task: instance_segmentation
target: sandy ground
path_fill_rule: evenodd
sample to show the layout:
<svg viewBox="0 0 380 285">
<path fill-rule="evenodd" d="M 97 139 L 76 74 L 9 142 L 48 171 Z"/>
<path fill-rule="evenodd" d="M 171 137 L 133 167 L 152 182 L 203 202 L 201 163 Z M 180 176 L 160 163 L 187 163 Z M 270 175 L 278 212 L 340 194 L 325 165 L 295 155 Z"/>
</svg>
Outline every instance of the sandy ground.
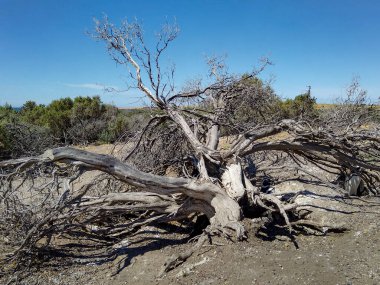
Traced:
<svg viewBox="0 0 380 285">
<path fill-rule="evenodd" d="M 246 242 L 235 243 L 219 240 L 222 244 L 206 246 L 182 265 L 161 278 L 157 278 L 160 268 L 170 255 L 184 251 L 190 246 L 186 241 L 187 234 L 173 228 L 169 229 L 146 228 L 143 232 L 116 249 L 112 255 L 105 255 L 90 247 L 84 247 L 71 259 L 72 265 L 66 265 L 65 259 L 56 262 L 61 266 L 47 266 L 25 280 L 23 284 L 80 284 L 84 285 L 161 284 L 380 284 L 380 199 L 372 197 L 370 203 L 365 203 L 359 200 L 342 199 L 333 191 L 323 187 L 306 185 L 293 181 L 278 186 L 276 190 L 279 192 L 291 189 L 304 190 L 305 195 L 298 197 L 297 202 L 314 211 L 312 215 L 312 219 L 329 224 L 343 224 L 350 230 L 343 233 L 329 233 L 325 235 L 298 235 L 292 242 L 286 231 L 262 230 L 256 235 L 249 218 L 244 221 L 248 229 L 249 238 Z"/>
<path fill-rule="evenodd" d="M 311 219 L 328 224 L 343 225 L 350 229 L 343 233 L 329 233 L 325 235 L 307 234 L 298 235 L 292 240 L 286 230 L 273 228 L 261 229 L 258 233 L 251 219 L 244 220 L 249 236 L 247 241 L 235 243 L 224 240 L 217 240 L 217 244 L 204 246 L 199 252 L 191 257 L 182 265 L 158 279 L 157 276 L 166 259 L 173 254 L 182 252 L 192 246 L 187 241 L 188 234 L 175 225 L 169 228 L 159 228 L 148 227 L 132 238 L 105 252 L 88 244 L 84 244 L 68 257 L 58 257 L 52 262 L 44 266 L 36 273 L 23 280 L 21 284 L 79 284 L 83 285 L 162 284 L 333 284 L 380 284 L 380 201 L 379 197 L 365 198 L 368 202 L 357 199 L 345 199 L 333 190 L 312 184 L 306 184 L 290 180 L 276 186 L 276 193 L 284 193 L 302 191 L 296 202 L 306 209 L 312 210 Z M 109 150 L 109 146 L 103 146 L 99 152 L 103 153 Z M 314 169 L 309 169 L 317 175 L 325 175 Z"/>
</svg>

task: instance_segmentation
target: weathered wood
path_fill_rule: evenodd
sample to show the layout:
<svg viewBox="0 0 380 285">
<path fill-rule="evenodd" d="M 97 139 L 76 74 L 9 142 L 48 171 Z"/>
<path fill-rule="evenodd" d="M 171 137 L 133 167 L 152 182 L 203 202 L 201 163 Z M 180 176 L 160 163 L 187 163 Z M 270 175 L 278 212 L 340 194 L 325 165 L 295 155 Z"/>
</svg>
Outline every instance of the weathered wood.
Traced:
<svg viewBox="0 0 380 285">
<path fill-rule="evenodd" d="M 344 131 L 321 124 L 316 127 L 313 121 L 278 120 L 277 114 L 263 114 L 262 110 L 272 110 L 266 104 L 267 97 L 274 98 L 270 88 L 266 89 L 260 84 L 247 83 L 247 79 L 256 80 L 259 73 L 270 61 L 264 61 L 262 67 L 246 76 L 229 75 L 224 69 L 224 64 L 217 60 L 210 60 L 210 75 L 215 81 L 204 88 L 199 81 L 189 90 L 177 93 L 173 80 L 174 69 L 168 74 L 162 73 L 159 61 L 161 55 L 178 34 L 178 29 L 167 26 L 160 34 L 155 51 L 151 52 L 145 45 L 140 25 L 136 23 L 130 24 L 125 21 L 119 29 L 106 20 L 97 22 L 95 38 L 104 41 L 112 58 L 118 63 L 127 67 L 134 86 L 140 90 L 159 113 L 148 122 L 127 158 L 133 157 L 149 132 L 156 134 L 149 143 L 157 139 L 157 127 L 163 127 L 167 123 L 187 141 L 190 151 L 185 155 L 192 158 L 192 166 L 187 169 L 188 158 L 176 157 L 176 163 L 183 163 L 184 177 L 168 177 L 142 171 L 111 156 L 92 153 L 69 147 L 50 149 L 40 156 L 0 162 L 1 171 L 0 182 L 7 189 L 1 198 L 17 204 L 16 193 L 20 186 L 11 185 L 14 178 L 27 180 L 28 175 L 34 175 L 45 166 L 51 167 L 45 172 L 52 174 L 54 190 L 63 190 L 55 202 L 44 208 L 45 214 L 26 234 L 18 253 L 22 252 L 31 254 L 41 240 L 49 241 L 52 235 L 77 230 L 88 230 L 101 240 L 119 240 L 145 225 L 182 219 L 194 213 L 204 213 L 211 223 L 194 248 L 168 260 L 163 273 L 183 262 L 212 235 L 221 235 L 231 239 L 241 240 L 247 237 L 242 221 L 244 208 L 280 214 L 284 223 L 292 233 L 292 226 L 308 225 L 321 230 L 323 226 L 306 220 L 294 221 L 290 218 L 298 206 L 293 200 L 285 202 L 273 195 L 261 193 L 249 180 L 240 163 L 244 157 L 269 152 L 284 153 L 296 163 L 307 161 L 322 169 L 327 168 L 336 170 L 361 166 L 360 181 L 355 180 L 352 189 L 357 189 L 357 184 L 365 183 L 375 195 L 380 181 L 379 127 L 371 132 L 359 130 L 358 118 L 344 122 Z M 80 174 L 76 169 L 97 170 L 109 174 L 114 179 L 135 187 L 134 192 L 101 194 L 95 197 L 86 196 L 87 190 L 97 182 L 95 180 L 75 192 L 73 184 Z M 234 107 L 239 107 L 243 103 L 250 109 L 260 108 L 258 116 L 261 121 L 246 122 L 235 122 Z M 220 150 L 222 127 L 236 138 L 232 144 Z M 110 216 L 125 213 L 133 217 L 116 225 L 106 222 Z M 277 139 L 272 136 L 286 131 L 286 139 Z M 49 198 L 51 193 L 42 185 L 39 190 Z M 346 108 L 341 115 L 348 117 L 350 108 Z M 38 170 L 33 174 L 27 173 L 29 169 Z M 58 179 L 59 174 L 64 178 L 64 183 Z M 324 184 L 336 188 L 329 181 Z M 165 142 L 157 147 L 170 145 Z M 186 170 L 196 168 L 192 173 Z M 342 120 L 343 116 L 337 116 L 338 120 Z M 281 171 L 290 170 L 282 167 Z"/>
<path fill-rule="evenodd" d="M 238 201 L 243 198 L 246 193 L 246 190 L 243 184 L 244 179 L 243 178 L 242 168 L 240 163 L 236 163 L 228 166 L 227 167 L 222 176 L 222 183 L 228 195 L 235 200 Z"/>
<path fill-rule="evenodd" d="M 180 193 L 197 200 L 202 200 L 212 207 L 216 214 L 211 218 L 215 225 L 224 226 L 235 222 L 238 223 L 242 217 L 240 207 L 237 202 L 228 196 L 223 189 L 212 183 L 208 182 L 201 182 L 193 179 L 170 177 L 165 177 L 143 172 L 136 169 L 120 161 L 113 157 L 105 155 L 91 153 L 87 151 L 66 147 L 46 151 L 41 157 L 41 160 L 48 160 L 52 162 L 61 162 L 74 163 L 79 162 L 84 163 L 87 168 L 99 170 L 108 173 L 129 184 L 149 192 L 166 195 Z M 208 209 L 205 213 L 209 213 Z"/>
</svg>

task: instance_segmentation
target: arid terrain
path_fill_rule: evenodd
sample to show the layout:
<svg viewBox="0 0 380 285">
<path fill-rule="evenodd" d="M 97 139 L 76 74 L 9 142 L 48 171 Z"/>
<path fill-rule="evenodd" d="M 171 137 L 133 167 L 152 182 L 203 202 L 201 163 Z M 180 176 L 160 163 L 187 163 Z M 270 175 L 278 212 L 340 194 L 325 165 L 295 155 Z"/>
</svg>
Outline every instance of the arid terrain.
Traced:
<svg viewBox="0 0 380 285">
<path fill-rule="evenodd" d="M 166 1 L 0 1 L 0 34 L 6 45 L 0 45 L 0 61 L 6 70 L 0 76 L 0 285 L 12 285 L 235 284 L 380 284 L 380 103 L 379 64 L 380 37 L 373 36 L 379 29 L 380 1 L 330 1 L 329 5 L 320 1 Z"/>
<path fill-rule="evenodd" d="M 349 230 L 340 233 L 311 231 L 296 235 L 294 239 L 290 237 L 286 229 L 277 227 L 257 228 L 251 219 L 246 218 L 244 222 L 248 231 L 248 241 L 235 243 L 220 239 L 213 239 L 213 244 L 205 246 L 180 266 L 161 277 L 157 277 L 164 262 L 171 254 L 183 252 L 191 246 L 188 231 L 177 224 L 162 228 L 146 227 L 131 238 L 113 247 L 106 250 L 92 246 L 91 242 L 78 244 L 72 242 L 72 251 L 63 250 L 55 253 L 55 257 L 43 265 L 38 272 L 32 274 L 20 283 L 25 284 L 70 284 L 95 285 L 106 284 L 110 285 L 133 284 L 380 284 L 380 199 L 376 197 L 369 197 L 348 199 L 343 197 L 340 193 L 312 182 L 304 183 L 289 179 L 275 186 L 275 193 L 279 194 L 303 191 L 296 200 L 303 208 L 314 211 L 309 218 L 327 225 L 341 225 Z M 99 147 L 90 147 L 90 150 L 105 153 L 110 151 L 109 145 Z M 311 166 L 309 170 L 318 176 L 326 174 Z M 91 179 L 91 174 L 87 174 L 87 179 Z"/>
</svg>

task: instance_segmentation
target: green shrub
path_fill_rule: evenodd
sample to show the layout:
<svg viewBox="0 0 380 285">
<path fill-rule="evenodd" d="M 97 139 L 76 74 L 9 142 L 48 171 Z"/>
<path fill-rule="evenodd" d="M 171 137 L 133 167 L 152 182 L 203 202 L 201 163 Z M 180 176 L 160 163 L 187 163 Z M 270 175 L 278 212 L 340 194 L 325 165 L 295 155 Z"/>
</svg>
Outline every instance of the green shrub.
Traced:
<svg viewBox="0 0 380 285">
<path fill-rule="evenodd" d="M 129 137 L 131 133 L 134 133 L 142 128 L 150 118 L 150 110 L 142 109 L 120 110 L 114 106 L 105 104 L 101 100 L 99 96 L 92 97 L 76 97 L 75 99 L 65 98 L 55 100 L 46 106 L 40 105 L 33 101 L 28 101 L 24 103 L 20 110 L 16 110 L 9 105 L 0 106 L 0 157 L 15 157 L 25 155 L 31 155 L 39 153 L 44 150 L 47 146 L 53 146 L 65 144 L 86 144 L 98 142 L 107 143 L 113 143 L 122 136 Z"/>
<path fill-rule="evenodd" d="M 22 107 L 20 113 L 20 118 L 23 122 L 34 125 L 42 126 L 46 126 L 47 122 L 47 114 L 46 116 L 47 109 L 45 105 L 38 105 L 33 101 L 27 101 Z"/>
<path fill-rule="evenodd" d="M 9 123 L 0 125 L 0 157 L 4 159 L 5 158 L 16 158 L 22 156 L 32 156 L 40 154 L 47 149 L 57 145 L 50 133 L 49 129 L 33 125 L 22 123 Z"/>
<path fill-rule="evenodd" d="M 311 118 L 317 116 L 316 103 L 316 98 L 310 96 L 310 92 L 296 96 L 294 99 L 287 99 L 281 103 L 282 118 Z"/>
</svg>

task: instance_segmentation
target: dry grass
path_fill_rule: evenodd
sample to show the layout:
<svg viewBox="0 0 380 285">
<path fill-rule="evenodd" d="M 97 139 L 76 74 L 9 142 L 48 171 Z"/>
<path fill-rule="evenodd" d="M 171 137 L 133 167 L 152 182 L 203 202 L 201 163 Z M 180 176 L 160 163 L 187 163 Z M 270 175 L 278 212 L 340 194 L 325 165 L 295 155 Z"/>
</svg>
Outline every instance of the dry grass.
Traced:
<svg viewBox="0 0 380 285">
<path fill-rule="evenodd" d="M 336 104 L 316 104 L 315 108 L 318 110 L 329 109 L 330 109 L 336 106 Z"/>
</svg>

